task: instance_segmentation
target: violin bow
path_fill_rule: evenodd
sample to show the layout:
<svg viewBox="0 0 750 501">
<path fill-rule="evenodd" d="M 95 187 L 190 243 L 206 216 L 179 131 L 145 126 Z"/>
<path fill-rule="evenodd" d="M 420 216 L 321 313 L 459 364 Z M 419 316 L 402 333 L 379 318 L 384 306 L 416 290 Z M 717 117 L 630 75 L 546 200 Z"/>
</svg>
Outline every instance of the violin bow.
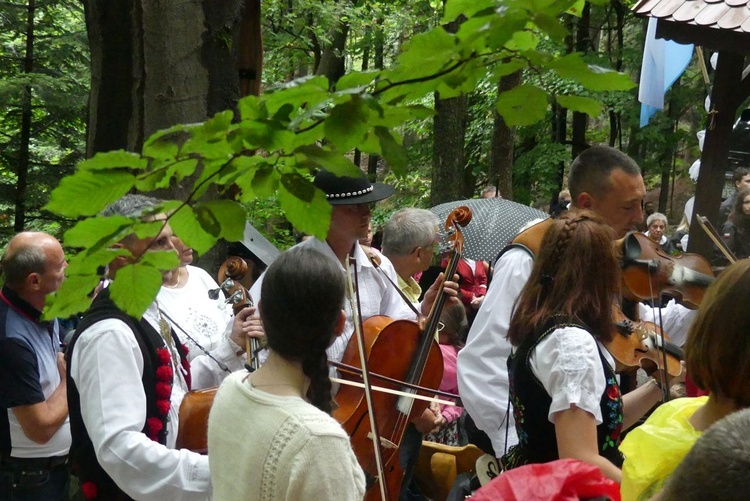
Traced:
<svg viewBox="0 0 750 501">
<path fill-rule="evenodd" d="M 696 213 L 696 218 L 700 227 L 704 230 L 714 243 L 724 255 L 731 264 L 735 263 L 737 259 L 733 252 L 728 247 L 724 241 L 720 237 L 720 236 L 716 230 L 706 217 Z"/>
<path fill-rule="evenodd" d="M 369 377 L 369 372 L 365 350 L 365 341 L 361 321 L 360 303 L 358 296 L 358 281 L 356 261 L 347 254 L 347 269 L 346 280 L 347 294 L 351 303 L 352 315 L 355 332 L 358 340 L 358 347 L 362 370 L 361 374 L 371 428 L 373 447 L 378 473 L 378 483 L 383 501 L 389 501 L 389 497 L 385 482 L 385 472 L 381 447 L 381 441 L 372 399 L 372 388 Z M 352 277 L 352 273 L 357 284 L 356 289 Z"/>
</svg>

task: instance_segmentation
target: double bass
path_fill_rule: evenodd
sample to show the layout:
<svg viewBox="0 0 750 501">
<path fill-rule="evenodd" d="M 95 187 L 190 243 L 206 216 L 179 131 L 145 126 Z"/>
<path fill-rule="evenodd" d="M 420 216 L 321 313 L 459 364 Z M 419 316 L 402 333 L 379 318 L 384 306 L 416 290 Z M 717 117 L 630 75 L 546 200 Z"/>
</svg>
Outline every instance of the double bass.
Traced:
<svg viewBox="0 0 750 501">
<path fill-rule="evenodd" d="M 371 430 L 366 401 L 361 388 L 346 385 L 341 387 L 336 396 L 338 406 L 333 415 L 342 425 L 350 437 L 353 450 L 368 479 L 368 488 L 365 499 L 380 499 L 380 491 L 374 486 L 379 474 L 373 437 L 378 436 L 383 463 L 387 496 L 390 500 L 398 498 L 404 473 L 399 463 L 399 448 L 408 424 L 425 410 L 428 403 L 408 397 L 381 392 L 372 393 L 373 409 L 379 429 L 376 434 Z M 443 365 L 442 354 L 435 339 L 441 311 L 448 296 L 442 289 L 438 294 L 428 318 L 416 322 L 407 320 L 394 320 L 384 316 L 369 317 L 363 324 L 363 333 L 367 363 L 371 371 L 391 379 L 426 388 L 437 389 L 442 379 Z M 463 247 L 463 237 L 459 227 L 468 224 L 471 218 L 471 211 L 466 207 L 459 207 L 450 214 L 445 224 L 452 246 L 451 258 L 444 276 L 449 278 L 454 275 Z M 361 368 L 357 335 L 351 337 L 343 356 L 342 363 L 354 367 Z M 407 393 L 415 393 L 414 389 L 391 382 L 382 382 L 383 386 Z"/>
<path fill-rule="evenodd" d="M 203 454 L 207 454 L 207 435 L 208 417 L 217 389 L 217 387 L 190 391 L 184 397 L 179 410 L 179 424 L 176 445 L 178 449 L 184 448 Z M 248 292 L 240 282 L 247 270 L 247 264 L 241 257 L 231 256 L 221 265 L 218 275 L 220 289 L 209 291 L 209 297 L 217 299 L 220 292 L 224 293 L 227 303 L 231 304 L 235 315 L 244 308 L 254 304 Z M 248 361 L 246 366 L 251 372 L 257 368 L 257 352 L 260 347 L 258 339 L 248 340 L 247 351 Z"/>
</svg>

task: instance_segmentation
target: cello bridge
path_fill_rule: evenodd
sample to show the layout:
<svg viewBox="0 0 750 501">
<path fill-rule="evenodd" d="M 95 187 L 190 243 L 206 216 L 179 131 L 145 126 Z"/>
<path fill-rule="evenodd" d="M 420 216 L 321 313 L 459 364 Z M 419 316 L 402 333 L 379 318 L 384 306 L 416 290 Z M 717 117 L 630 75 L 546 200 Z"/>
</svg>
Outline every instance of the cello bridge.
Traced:
<svg viewBox="0 0 750 501">
<path fill-rule="evenodd" d="M 393 442 L 382 437 L 380 437 L 380 443 L 382 448 L 389 449 L 398 449 L 398 446 Z M 374 441 L 374 436 L 372 432 L 368 432 L 367 438 L 373 441 Z"/>
</svg>

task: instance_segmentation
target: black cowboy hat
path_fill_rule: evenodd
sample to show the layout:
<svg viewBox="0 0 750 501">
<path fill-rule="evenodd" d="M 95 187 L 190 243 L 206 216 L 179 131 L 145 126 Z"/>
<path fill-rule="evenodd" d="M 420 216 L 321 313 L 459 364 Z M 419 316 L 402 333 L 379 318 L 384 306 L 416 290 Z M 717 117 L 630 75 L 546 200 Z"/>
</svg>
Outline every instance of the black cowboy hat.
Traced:
<svg viewBox="0 0 750 501">
<path fill-rule="evenodd" d="M 326 170 L 320 170 L 314 180 L 314 185 L 325 192 L 328 202 L 332 205 L 350 205 L 375 202 L 390 197 L 395 191 L 392 186 L 380 183 L 371 183 L 363 172 L 360 177 L 339 177 Z"/>
</svg>

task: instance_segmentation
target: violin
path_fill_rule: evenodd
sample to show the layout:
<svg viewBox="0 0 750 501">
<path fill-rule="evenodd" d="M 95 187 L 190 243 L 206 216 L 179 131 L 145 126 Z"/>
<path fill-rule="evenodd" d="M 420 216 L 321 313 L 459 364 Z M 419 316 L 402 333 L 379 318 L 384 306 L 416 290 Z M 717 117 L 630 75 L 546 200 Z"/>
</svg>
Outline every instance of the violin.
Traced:
<svg viewBox="0 0 750 501">
<path fill-rule="evenodd" d="M 354 386 L 346 385 L 341 387 L 336 396 L 338 407 L 333 414 L 349 435 L 354 452 L 369 481 L 365 499 L 380 499 L 382 493 L 373 487 L 374 479 L 379 478 L 373 435 L 379 437 L 387 495 L 390 499 L 398 499 L 404 472 L 399 463 L 398 450 L 407 425 L 427 408 L 428 402 L 382 392 L 373 392 L 372 397 L 372 406 L 379 429 L 377 434 L 372 432 L 365 397 L 361 389 Z M 435 338 L 442 308 L 447 298 L 445 292 L 440 290 L 426 321 L 394 320 L 384 316 L 369 317 L 363 324 L 364 351 L 370 371 L 392 379 L 436 390 L 442 380 L 443 365 L 442 354 Z M 463 237 L 459 227 L 467 225 L 471 218 L 471 211 L 466 207 L 459 207 L 448 216 L 445 227 L 453 246 L 451 258 L 444 277 L 453 277 L 463 248 Z M 360 368 L 358 336 L 352 336 L 345 351 L 342 361 L 346 365 Z M 415 389 L 385 381 L 384 387 L 408 393 L 416 393 Z M 345 372 L 342 377 L 353 377 Z"/>
<path fill-rule="evenodd" d="M 674 377 L 679 375 L 682 371 L 681 362 L 684 358 L 684 354 L 681 348 L 669 342 L 667 337 L 655 323 L 642 321 L 634 322 L 627 317 L 619 306 L 615 306 L 614 311 L 615 332 L 611 340 L 607 345 L 608 350 L 621 365 L 628 367 L 637 367 L 642 365 L 645 360 L 650 360 L 660 369 L 666 369 L 667 373 Z"/>
<path fill-rule="evenodd" d="M 696 309 L 702 301 L 706 289 L 715 279 L 710 263 L 700 255 L 686 253 L 676 256 L 669 255 L 655 242 L 642 233 L 632 232 L 617 243 L 621 244 L 622 256 L 623 281 L 627 298 L 636 301 L 660 298 L 661 294 L 667 294 L 675 298 L 678 302 L 691 309 Z"/>
</svg>

